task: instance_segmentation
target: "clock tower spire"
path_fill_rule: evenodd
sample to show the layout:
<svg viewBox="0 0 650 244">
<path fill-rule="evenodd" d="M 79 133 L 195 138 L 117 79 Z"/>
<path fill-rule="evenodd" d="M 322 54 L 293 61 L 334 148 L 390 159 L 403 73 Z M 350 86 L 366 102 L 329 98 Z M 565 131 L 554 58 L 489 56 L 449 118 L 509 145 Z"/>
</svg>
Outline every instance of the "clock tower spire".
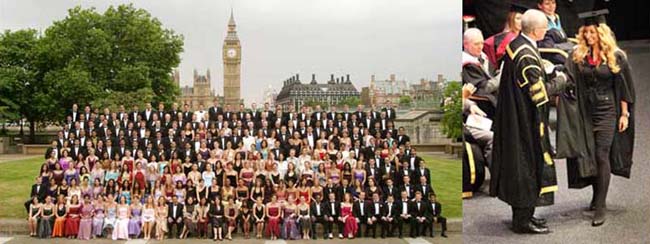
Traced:
<svg viewBox="0 0 650 244">
<path fill-rule="evenodd" d="M 240 41 L 237 35 L 236 28 L 236 24 L 234 18 L 233 10 L 231 8 L 231 14 L 228 23 L 228 30 L 223 45 L 222 52 L 224 83 L 224 96 L 225 104 L 229 105 L 233 108 L 237 107 L 241 102 L 241 93 L 240 89 L 241 85 L 241 48 Z"/>
</svg>

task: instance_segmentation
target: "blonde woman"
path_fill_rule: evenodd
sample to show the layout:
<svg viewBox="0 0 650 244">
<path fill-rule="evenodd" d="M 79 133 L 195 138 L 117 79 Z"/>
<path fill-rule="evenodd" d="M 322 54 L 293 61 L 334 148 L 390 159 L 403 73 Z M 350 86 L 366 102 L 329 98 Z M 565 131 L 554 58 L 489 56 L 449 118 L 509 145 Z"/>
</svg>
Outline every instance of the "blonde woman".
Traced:
<svg viewBox="0 0 650 244">
<path fill-rule="evenodd" d="M 625 53 L 618 48 L 610 29 L 598 16 L 587 19 L 577 35 L 578 43 L 566 63 L 567 71 L 571 81 L 575 86 L 575 100 L 561 99 L 559 107 L 572 104 L 578 109 L 579 113 L 558 111 L 558 138 L 570 138 L 574 140 L 558 140 L 558 153 L 569 156 L 568 164 L 576 167 L 568 167 L 569 183 L 570 188 L 581 188 L 591 185 L 593 189 L 593 196 L 588 210 L 595 211 L 591 226 L 601 226 L 605 220 L 605 206 L 611 173 L 628 178 L 632 162 L 634 130 L 634 87 Z M 575 155 L 588 155 L 582 158 L 570 158 Z"/>
<path fill-rule="evenodd" d="M 158 198 L 158 199 L 155 211 L 156 235 L 156 239 L 162 241 L 164 238 L 166 232 L 167 234 L 168 229 L 167 228 L 168 206 L 166 202 L 166 197 L 162 196 Z"/>
<path fill-rule="evenodd" d="M 155 211 L 155 206 L 154 199 L 152 196 L 148 196 L 146 199 L 142 214 L 143 230 L 144 238 L 145 240 L 149 240 L 155 223 Z"/>
</svg>

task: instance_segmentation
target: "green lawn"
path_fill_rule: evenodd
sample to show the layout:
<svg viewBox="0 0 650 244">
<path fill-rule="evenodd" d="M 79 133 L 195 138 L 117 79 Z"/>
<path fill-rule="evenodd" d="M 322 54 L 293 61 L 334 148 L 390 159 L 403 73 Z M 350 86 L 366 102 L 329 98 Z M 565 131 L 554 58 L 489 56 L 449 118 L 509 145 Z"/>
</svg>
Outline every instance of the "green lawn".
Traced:
<svg viewBox="0 0 650 244">
<path fill-rule="evenodd" d="M 0 198 L 0 218 L 26 218 L 27 214 L 24 208 L 24 202 L 29 199 L 29 195 L 31 190 L 31 185 L 34 184 L 34 178 L 38 175 L 39 167 L 44 161 L 41 156 L 28 159 L 11 161 L 0 163 L 0 194 L 3 194 Z"/>
<path fill-rule="evenodd" d="M 448 218 L 462 218 L 462 199 L 461 194 L 462 176 L 460 159 L 436 158 L 432 156 L 422 156 L 431 172 L 431 176 L 432 186 L 436 193 L 439 202 L 441 202 L 444 216 Z"/>
<path fill-rule="evenodd" d="M 19 160 L 0 163 L 0 193 L 3 195 L 0 198 L 0 218 L 25 218 L 27 215 L 24 209 L 23 203 L 28 199 L 31 186 L 34 182 L 34 178 L 38 173 L 39 166 L 44 162 L 40 156 L 32 159 Z M 458 218 L 462 217 L 461 181 L 461 164 L 459 159 L 449 159 L 435 158 L 431 156 L 422 156 L 431 170 L 432 185 L 437 194 L 439 200 L 443 205 L 443 215 L 449 218 Z"/>
</svg>

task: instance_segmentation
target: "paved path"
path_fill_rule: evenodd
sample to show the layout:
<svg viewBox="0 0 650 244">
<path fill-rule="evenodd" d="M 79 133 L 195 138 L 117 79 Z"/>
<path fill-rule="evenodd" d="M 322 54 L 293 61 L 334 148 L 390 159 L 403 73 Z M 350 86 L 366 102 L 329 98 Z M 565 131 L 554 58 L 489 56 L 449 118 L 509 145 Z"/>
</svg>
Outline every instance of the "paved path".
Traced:
<svg viewBox="0 0 650 244">
<path fill-rule="evenodd" d="M 464 202 L 463 239 L 465 243 L 620 243 L 650 243 L 650 215 L 648 211 L 650 207 L 650 162 L 650 125 L 647 121 L 650 116 L 648 109 L 650 98 L 647 94 L 650 90 L 650 65 L 650 41 L 642 41 L 622 46 L 628 53 L 635 79 L 637 112 L 636 123 L 636 137 L 634 158 L 631 179 L 626 179 L 619 177 L 612 177 L 607 200 L 607 220 L 602 227 L 590 227 L 592 212 L 583 212 L 591 199 L 592 192 L 591 187 L 579 190 L 567 189 L 567 180 L 566 169 L 564 160 L 557 161 L 558 184 L 560 188 L 555 198 L 556 204 L 550 207 L 538 208 L 536 214 L 547 219 L 552 233 L 547 235 L 521 235 L 513 234 L 509 229 L 511 214 L 510 207 L 498 199 L 480 195 Z"/>
<path fill-rule="evenodd" d="M 254 244 L 283 244 L 302 243 L 325 244 L 338 243 L 342 241 L 351 244 L 364 244 L 368 243 L 377 244 L 434 244 L 441 243 L 458 244 L 463 243 L 461 235 L 458 233 L 450 233 L 448 238 L 441 238 L 439 235 L 434 238 L 406 238 L 402 239 L 394 238 L 378 239 L 366 238 L 362 238 L 350 240 L 341 240 L 337 239 L 331 240 L 321 240 L 323 239 L 306 241 L 300 240 L 288 240 L 290 241 L 279 240 L 273 241 L 269 240 L 245 239 L 237 238 L 232 241 L 215 242 L 211 240 L 203 239 L 190 239 L 186 240 L 172 239 L 165 239 L 164 243 L 178 244 L 191 242 L 192 243 L 231 243 Z M 91 243 L 96 244 L 111 243 L 115 243 L 117 242 L 107 239 L 99 239 L 88 241 L 72 240 L 60 238 L 54 239 L 38 239 L 23 235 L 10 237 L 0 237 L 0 244 L 37 243 L 52 243 L 53 241 L 57 242 L 74 243 Z M 120 243 L 133 244 L 156 243 L 163 243 L 158 241 L 152 240 L 146 241 L 142 239 L 134 239 L 136 240 L 120 241 Z"/>
</svg>

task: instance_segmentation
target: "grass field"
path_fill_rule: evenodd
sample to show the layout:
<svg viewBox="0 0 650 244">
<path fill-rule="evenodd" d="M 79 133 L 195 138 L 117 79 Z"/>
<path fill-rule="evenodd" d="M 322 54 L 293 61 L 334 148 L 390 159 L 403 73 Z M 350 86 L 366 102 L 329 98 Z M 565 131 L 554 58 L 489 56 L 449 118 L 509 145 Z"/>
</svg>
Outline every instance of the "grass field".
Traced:
<svg viewBox="0 0 650 244">
<path fill-rule="evenodd" d="M 0 163 L 0 193 L 3 197 L 0 197 L 0 218 L 26 218 L 27 214 L 24 208 L 24 202 L 29 199 L 29 195 L 31 190 L 31 185 L 34 184 L 34 178 L 38 175 L 39 167 L 45 161 L 40 157 L 36 157 L 34 158 L 11 161 Z"/>
<path fill-rule="evenodd" d="M 438 200 L 442 205 L 442 215 L 448 218 L 462 218 L 462 199 L 461 195 L 462 175 L 462 165 L 459 159 L 436 158 L 432 156 L 428 156 L 422 156 L 431 172 L 431 176 L 432 186 L 436 193 Z"/>
<path fill-rule="evenodd" d="M 23 204 L 29 197 L 30 190 L 31 186 L 34 182 L 34 178 L 38 173 L 39 166 L 43 163 L 43 159 L 39 157 L 27 159 L 11 161 L 0 163 L 0 196 L 0 218 L 26 218 L 26 213 Z M 438 199 L 443 205 L 443 215 L 449 218 L 462 218 L 461 180 L 461 165 L 459 159 L 447 159 L 435 158 L 431 156 L 422 156 L 431 170 L 432 185 L 438 197 Z"/>
</svg>

